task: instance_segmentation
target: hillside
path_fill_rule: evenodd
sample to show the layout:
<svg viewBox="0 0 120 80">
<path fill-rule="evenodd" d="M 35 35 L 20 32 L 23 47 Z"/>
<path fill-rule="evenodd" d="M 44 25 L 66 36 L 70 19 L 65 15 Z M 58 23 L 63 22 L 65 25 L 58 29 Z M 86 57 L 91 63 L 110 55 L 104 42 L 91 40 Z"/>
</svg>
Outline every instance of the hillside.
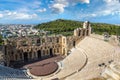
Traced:
<svg viewBox="0 0 120 80">
<path fill-rule="evenodd" d="M 62 34 L 66 36 L 72 35 L 73 34 L 73 30 L 79 27 L 82 27 L 83 23 L 84 22 L 77 21 L 67 20 L 59 19 L 57 20 L 45 23 L 39 24 L 36 26 L 34 27 L 41 30 L 49 31 L 53 34 Z M 108 32 L 110 34 L 115 34 L 119 32 L 120 32 L 120 26 L 113 25 L 109 24 L 101 23 L 91 23 L 92 31 L 98 34 L 102 34 L 104 32 Z"/>
</svg>

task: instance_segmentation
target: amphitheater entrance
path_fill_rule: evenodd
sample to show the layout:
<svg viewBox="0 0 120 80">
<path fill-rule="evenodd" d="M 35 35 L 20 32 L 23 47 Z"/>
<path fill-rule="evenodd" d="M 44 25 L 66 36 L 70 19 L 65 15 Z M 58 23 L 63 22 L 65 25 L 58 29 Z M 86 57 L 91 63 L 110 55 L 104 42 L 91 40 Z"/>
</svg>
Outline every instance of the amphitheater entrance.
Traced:
<svg viewBox="0 0 120 80">
<path fill-rule="evenodd" d="M 24 54 L 24 61 L 27 62 L 28 60 L 28 53 L 26 52 L 24 52 L 23 56 Z"/>
<path fill-rule="evenodd" d="M 41 58 L 41 50 L 38 50 L 37 53 L 38 59 Z"/>
<path fill-rule="evenodd" d="M 53 57 L 53 50 L 54 49 L 50 48 L 50 56 Z"/>
</svg>

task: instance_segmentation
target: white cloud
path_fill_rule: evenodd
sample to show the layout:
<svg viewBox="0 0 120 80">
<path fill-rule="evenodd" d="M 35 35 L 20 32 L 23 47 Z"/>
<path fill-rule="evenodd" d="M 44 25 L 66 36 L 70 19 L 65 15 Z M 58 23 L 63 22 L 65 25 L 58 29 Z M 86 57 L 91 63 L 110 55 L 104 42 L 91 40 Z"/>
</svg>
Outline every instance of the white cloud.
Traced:
<svg viewBox="0 0 120 80">
<path fill-rule="evenodd" d="M 107 3 L 108 3 L 112 2 L 112 0 L 102 0 Z"/>
<path fill-rule="evenodd" d="M 69 6 L 70 6 L 72 5 L 70 4 L 75 5 L 79 3 L 89 3 L 91 1 L 87 0 L 55 0 L 52 2 L 52 6 L 51 4 L 50 7 L 54 13 L 63 13 L 65 8 Z"/>
<path fill-rule="evenodd" d="M 3 16 L 3 14 L 0 14 L 0 18 L 4 17 Z"/>
<path fill-rule="evenodd" d="M 36 14 L 32 14 L 22 13 L 18 13 L 14 15 L 15 16 L 11 15 L 15 18 L 13 19 L 32 19 L 38 16 Z"/>
<path fill-rule="evenodd" d="M 39 1 L 34 1 L 33 3 L 29 3 L 28 7 L 29 6 L 33 8 L 39 8 L 42 3 Z"/>
<path fill-rule="evenodd" d="M 79 13 L 81 14 L 77 17 L 81 19 L 86 19 L 96 17 L 98 15 L 95 13 L 85 13 L 87 14 Z"/>
<path fill-rule="evenodd" d="M 64 12 L 64 8 L 68 6 L 69 2 L 68 4 L 67 0 L 54 0 L 52 5 L 49 7 L 51 8 L 53 13 L 63 13 Z"/>
<path fill-rule="evenodd" d="M 106 16 L 110 15 L 108 16 L 120 16 L 120 1 L 119 3 L 120 0 L 103 0 L 104 2 L 104 4 L 100 6 L 96 6 L 92 12 L 87 12 L 86 10 L 86 13 L 79 12 L 81 13 L 79 15 L 81 19 L 87 19 L 97 17 Z M 99 3 L 99 1 L 95 2 L 98 3 Z M 93 9 L 93 8 L 94 7 L 90 8 Z M 94 4 L 95 4 L 95 3 L 94 2 Z"/>
<path fill-rule="evenodd" d="M 120 2 L 120 0 L 103 0 L 104 2 L 109 3 L 116 2 Z"/>
<path fill-rule="evenodd" d="M 104 12 L 104 14 L 109 15 L 113 15 L 120 11 L 120 1 L 119 3 L 120 0 L 104 0 L 106 3 L 106 5 L 102 8 Z"/>
<path fill-rule="evenodd" d="M 57 3 L 53 5 L 52 4 L 52 9 L 54 13 L 63 13 L 64 11 L 64 7 L 65 9 L 66 5 L 58 3 Z"/>
<path fill-rule="evenodd" d="M 31 12 L 31 9 L 30 8 L 26 8 L 22 7 L 24 8 L 20 8 L 15 11 L 26 13 L 29 12 Z"/>
<path fill-rule="evenodd" d="M 29 19 L 33 19 L 37 17 L 37 14 L 34 13 L 32 14 L 21 12 L 14 11 L 4 10 L 5 11 L 0 11 L 0 13 L 4 14 L 0 16 L 3 18 L 3 15 L 5 19 L 19 19 L 17 20 L 22 19 L 26 20 Z"/>
<path fill-rule="evenodd" d="M 42 9 L 35 10 L 38 12 L 46 12 L 46 8 L 44 8 Z"/>
<path fill-rule="evenodd" d="M 7 14 L 8 16 L 12 15 L 12 12 L 8 12 Z"/>
<path fill-rule="evenodd" d="M 79 14 L 81 15 L 79 15 L 81 19 L 86 19 L 98 17 L 104 16 L 113 15 L 111 16 L 118 14 L 118 12 L 113 12 L 112 10 L 104 9 L 105 10 L 95 11 L 91 13 L 83 13 L 85 14 L 81 13 Z"/>
<path fill-rule="evenodd" d="M 89 4 L 90 2 L 90 0 L 69 0 L 67 1 L 73 4 L 81 3 L 85 3 Z"/>
</svg>

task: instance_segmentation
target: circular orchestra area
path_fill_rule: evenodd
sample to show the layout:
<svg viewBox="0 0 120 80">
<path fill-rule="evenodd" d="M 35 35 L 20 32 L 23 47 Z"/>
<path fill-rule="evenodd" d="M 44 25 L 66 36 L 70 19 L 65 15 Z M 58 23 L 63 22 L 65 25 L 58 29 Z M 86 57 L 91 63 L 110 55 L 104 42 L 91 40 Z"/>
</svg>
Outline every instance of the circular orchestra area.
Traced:
<svg viewBox="0 0 120 80">
<path fill-rule="evenodd" d="M 46 76 L 51 74 L 55 72 L 58 68 L 58 66 L 56 62 L 48 62 L 50 63 L 39 64 L 41 65 L 38 64 L 30 67 L 29 70 L 32 75 L 37 76 Z"/>
</svg>

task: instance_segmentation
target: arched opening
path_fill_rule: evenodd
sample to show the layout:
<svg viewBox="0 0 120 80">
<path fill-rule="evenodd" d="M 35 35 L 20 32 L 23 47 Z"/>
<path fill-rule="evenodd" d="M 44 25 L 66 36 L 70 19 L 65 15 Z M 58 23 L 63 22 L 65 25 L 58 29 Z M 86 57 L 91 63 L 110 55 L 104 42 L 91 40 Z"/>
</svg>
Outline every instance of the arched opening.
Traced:
<svg viewBox="0 0 120 80">
<path fill-rule="evenodd" d="M 54 49 L 50 48 L 50 56 L 53 57 L 53 50 Z"/>
<path fill-rule="evenodd" d="M 85 30 L 83 30 L 83 36 L 85 36 Z"/>
<path fill-rule="evenodd" d="M 37 45 L 38 47 L 41 43 L 40 39 L 38 39 L 37 41 Z"/>
<path fill-rule="evenodd" d="M 19 54 L 21 61 L 22 59 L 22 53 Z"/>
<path fill-rule="evenodd" d="M 28 60 L 28 53 L 26 52 L 24 52 L 23 56 L 24 54 L 24 61 L 27 62 Z"/>
<path fill-rule="evenodd" d="M 63 54 L 65 54 L 65 47 L 63 50 Z"/>
<path fill-rule="evenodd" d="M 32 52 L 29 53 L 29 58 L 32 59 Z"/>
<path fill-rule="evenodd" d="M 87 30 L 87 37 L 89 34 L 89 30 Z"/>
<path fill-rule="evenodd" d="M 59 38 L 57 38 L 57 43 L 59 43 Z"/>
<path fill-rule="evenodd" d="M 59 48 L 57 48 L 57 53 L 59 53 Z"/>
<path fill-rule="evenodd" d="M 40 39 L 38 39 L 37 42 L 38 45 L 40 43 Z"/>
<path fill-rule="evenodd" d="M 18 58 L 18 57 L 16 53 L 15 58 L 16 62 Z"/>
<path fill-rule="evenodd" d="M 81 29 L 78 34 L 79 37 L 81 34 Z"/>
<path fill-rule="evenodd" d="M 38 59 L 41 58 L 41 50 L 38 50 L 37 53 Z"/>
<path fill-rule="evenodd" d="M 73 41 L 73 45 L 75 48 L 76 44 L 76 43 L 77 42 Z"/>
</svg>

